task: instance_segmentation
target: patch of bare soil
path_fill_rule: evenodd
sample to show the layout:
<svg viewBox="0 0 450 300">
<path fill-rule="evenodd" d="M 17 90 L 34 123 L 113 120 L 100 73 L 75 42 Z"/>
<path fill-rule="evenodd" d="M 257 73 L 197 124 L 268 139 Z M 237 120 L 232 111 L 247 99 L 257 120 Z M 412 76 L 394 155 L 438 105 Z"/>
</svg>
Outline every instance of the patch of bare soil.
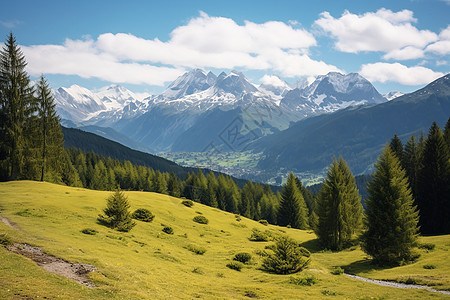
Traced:
<svg viewBox="0 0 450 300">
<path fill-rule="evenodd" d="M 97 270 L 93 265 L 86 264 L 72 263 L 62 259 L 44 253 L 41 248 L 25 244 L 14 243 L 5 247 L 10 251 L 24 256 L 33 260 L 40 266 L 49 272 L 74 280 L 88 287 L 96 287 L 93 283 L 89 281 L 86 275 Z"/>
<path fill-rule="evenodd" d="M 11 222 L 11 221 L 4 217 L 0 215 L 0 220 L 6 225 L 10 227 L 15 230 L 19 231 L 20 229 L 17 225 Z"/>
</svg>

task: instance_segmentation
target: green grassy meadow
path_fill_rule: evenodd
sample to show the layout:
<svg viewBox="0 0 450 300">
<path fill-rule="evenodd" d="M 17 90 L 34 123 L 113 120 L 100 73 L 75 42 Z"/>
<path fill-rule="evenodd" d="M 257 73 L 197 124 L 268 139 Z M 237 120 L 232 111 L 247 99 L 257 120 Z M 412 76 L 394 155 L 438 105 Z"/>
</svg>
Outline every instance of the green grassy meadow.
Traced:
<svg viewBox="0 0 450 300">
<path fill-rule="evenodd" d="M 196 203 L 190 208 L 181 204 L 181 199 L 160 194 L 144 192 L 125 192 L 133 210 L 140 208 L 147 208 L 156 216 L 151 223 L 140 222 L 128 233 L 117 232 L 96 223 L 97 216 L 106 205 L 106 198 L 112 193 L 31 181 L 0 182 L 0 213 L 21 229 L 15 230 L 0 222 L 0 234 L 5 234 L 13 241 L 41 247 L 45 252 L 72 262 L 87 263 L 96 266 L 97 271 L 88 275 L 97 288 L 89 288 L 63 277 L 49 273 L 30 260 L 0 247 L 0 299 L 58 299 L 225 299 L 413 299 L 446 299 L 450 297 L 424 290 L 400 289 L 379 286 L 349 278 L 343 275 L 332 275 L 329 270 L 338 265 L 353 274 L 374 279 L 405 280 L 409 278 L 419 283 L 430 285 L 437 289 L 450 290 L 450 236 L 422 237 L 421 242 L 436 244 L 435 250 L 418 249 L 421 256 L 414 264 L 394 268 L 380 269 L 373 267 L 358 246 L 341 252 L 318 251 L 316 237 L 313 232 L 264 225 L 242 217 L 238 222 L 235 215 Z M 272 242 L 253 242 L 249 240 L 253 227 L 276 234 L 287 234 L 300 242 L 312 252 L 312 262 L 307 270 L 293 275 L 276 275 L 260 271 L 261 259 L 256 253 Z M 239 272 L 225 267 L 237 252 L 252 253 L 253 261 Z M 301 277 L 313 275 L 319 280 L 312 286 L 290 284 L 290 277 Z M 209 224 L 205 225 L 192 222 L 193 217 L 200 214 L 208 218 Z M 186 248 L 191 246 L 201 247 L 207 250 L 203 255 L 198 255 Z M 97 235 L 87 235 L 80 232 L 87 227 L 98 231 Z M 166 224 L 174 229 L 174 235 L 166 234 L 161 230 Z M 434 265 L 435 269 L 424 269 L 423 265 Z"/>
</svg>

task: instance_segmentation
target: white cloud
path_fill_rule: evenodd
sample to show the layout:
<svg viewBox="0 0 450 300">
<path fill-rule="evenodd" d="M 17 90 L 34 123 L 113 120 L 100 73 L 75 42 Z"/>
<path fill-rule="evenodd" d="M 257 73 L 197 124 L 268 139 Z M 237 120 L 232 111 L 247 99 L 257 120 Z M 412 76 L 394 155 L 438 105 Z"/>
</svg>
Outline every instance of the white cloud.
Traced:
<svg viewBox="0 0 450 300">
<path fill-rule="evenodd" d="M 445 55 L 450 54 L 450 24 L 449 26 L 440 32 L 439 37 L 440 40 L 428 46 L 425 50 L 427 52 L 431 52 L 440 55 Z"/>
<path fill-rule="evenodd" d="M 431 31 L 418 29 L 411 24 L 417 21 L 413 16 L 412 12 L 408 10 L 404 10 L 396 12 L 382 8 L 376 12 L 368 12 L 362 15 L 353 14 L 346 10 L 340 18 L 335 18 L 327 12 L 323 12 L 318 20 L 314 23 L 337 40 L 334 46 L 340 51 L 352 53 L 357 53 L 363 51 L 379 51 L 388 52 L 408 46 L 413 46 L 417 48 L 422 48 L 438 39 L 437 35 Z"/>
<path fill-rule="evenodd" d="M 278 87 L 283 87 L 287 85 L 287 83 L 275 75 L 264 75 L 260 80 L 263 85 L 268 85 Z"/>
<path fill-rule="evenodd" d="M 416 59 L 424 57 L 424 52 L 422 49 L 414 47 L 415 46 L 408 46 L 401 49 L 396 49 L 389 52 L 385 55 L 384 54 L 383 59 L 389 60 L 387 59 L 402 60 L 407 60 Z"/>
<path fill-rule="evenodd" d="M 370 81 L 375 82 L 397 82 L 404 85 L 417 85 L 426 84 L 444 75 L 442 72 L 434 72 L 433 70 L 420 66 L 408 67 L 399 63 L 389 63 L 377 62 L 379 63 L 367 64 L 363 64 L 359 73 Z"/>
<path fill-rule="evenodd" d="M 121 62 L 109 54 L 100 52 L 96 49 L 94 41 L 90 40 L 84 41 L 79 41 L 67 40 L 63 45 L 59 45 L 21 46 L 28 62 L 27 71 L 32 75 L 51 74 L 77 75 L 83 78 L 90 78 L 95 77 L 107 81 L 118 83 L 145 84 L 156 85 L 162 86 L 166 82 L 175 78 L 181 74 L 185 70 L 165 67 L 158 67 L 146 64 L 130 63 Z"/>
<path fill-rule="evenodd" d="M 11 20 L 9 21 L 0 21 L 0 23 L 3 27 L 10 28 L 10 29 L 14 28 L 19 25 L 23 23 L 22 22 L 17 20 Z"/>
<path fill-rule="evenodd" d="M 41 45 L 25 47 L 30 73 L 72 74 L 84 77 L 95 77 L 113 82 L 136 83 L 144 83 L 152 85 L 161 85 L 174 79 L 186 68 L 208 68 L 227 69 L 240 68 L 254 70 L 272 70 L 288 77 L 319 75 L 331 71 L 340 71 L 335 66 L 311 59 L 308 55 L 308 49 L 318 44 L 313 35 L 304 29 L 294 28 L 293 24 L 271 21 L 260 24 L 247 21 L 241 26 L 229 18 L 213 17 L 201 12 L 199 17 L 191 19 L 188 23 L 173 30 L 168 41 L 162 41 L 158 39 L 144 39 L 131 34 L 119 33 L 115 34 L 109 33 L 101 34 L 96 40 L 86 37 L 82 40 L 68 40 L 62 45 Z"/>
</svg>

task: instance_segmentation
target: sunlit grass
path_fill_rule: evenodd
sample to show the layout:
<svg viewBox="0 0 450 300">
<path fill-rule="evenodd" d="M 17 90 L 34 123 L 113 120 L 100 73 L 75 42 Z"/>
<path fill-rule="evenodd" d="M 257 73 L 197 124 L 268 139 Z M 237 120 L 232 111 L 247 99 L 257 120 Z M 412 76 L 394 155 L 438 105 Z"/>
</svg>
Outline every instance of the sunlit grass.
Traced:
<svg viewBox="0 0 450 300">
<path fill-rule="evenodd" d="M 335 253 L 329 252 L 317 252 L 315 236 L 312 232 L 264 225 L 245 218 L 238 222 L 234 215 L 196 203 L 191 209 L 182 204 L 181 199 L 154 193 L 125 191 L 133 210 L 140 208 L 147 208 L 156 216 L 151 223 L 137 221 L 137 225 L 128 233 L 117 232 L 96 223 L 97 214 L 101 213 L 111 192 L 95 191 L 37 182 L 24 181 L 0 183 L 0 213 L 18 226 L 22 231 L 15 231 L 0 222 L 0 233 L 5 233 L 15 242 L 26 242 L 43 248 L 46 252 L 73 262 L 94 264 L 99 271 L 88 275 L 98 288 L 91 289 L 59 276 L 48 273 L 29 260 L 0 248 L 0 299 L 27 297 L 102 299 L 110 298 L 131 299 L 164 299 L 168 298 L 183 299 L 246 299 L 253 297 L 275 299 L 322 299 L 327 294 L 335 294 L 338 298 L 361 299 L 373 297 L 390 299 L 437 298 L 446 296 L 421 290 L 405 290 L 377 286 L 330 273 L 333 267 L 338 266 L 362 276 L 380 279 L 396 279 L 402 276 L 426 277 L 443 284 L 435 288 L 450 288 L 448 252 L 450 245 L 450 236 L 421 238 L 425 241 L 436 244 L 436 248 L 431 251 L 420 250 L 422 256 L 416 263 L 400 267 L 387 269 L 376 269 L 367 261 L 364 253 L 358 248 Z M 312 261 L 308 270 L 294 276 L 314 276 L 318 281 L 310 286 L 292 284 L 289 276 L 270 274 L 260 270 L 261 257 L 256 254 L 272 242 L 249 242 L 253 227 L 276 234 L 287 234 L 302 243 L 312 251 Z M 226 267 L 240 251 L 252 254 L 252 263 L 244 265 L 240 272 Z M 209 224 L 198 224 L 192 220 L 199 212 L 209 220 Z M 174 231 L 173 236 L 162 232 L 163 226 L 171 226 Z M 87 228 L 97 230 L 95 235 L 82 234 L 82 230 Z M 424 269 L 423 265 L 435 265 L 436 269 Z M 200 255 L 189 249 L 206 250 Z"/>
</svg>

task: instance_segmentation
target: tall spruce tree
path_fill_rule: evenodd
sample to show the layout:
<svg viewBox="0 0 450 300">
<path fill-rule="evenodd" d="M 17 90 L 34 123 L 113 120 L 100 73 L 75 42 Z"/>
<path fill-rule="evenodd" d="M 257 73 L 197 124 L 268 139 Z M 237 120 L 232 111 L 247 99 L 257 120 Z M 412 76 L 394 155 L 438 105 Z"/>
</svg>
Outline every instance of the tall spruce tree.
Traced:
<svg viewBox="0 0 450 300">
<path fill-rule="evenodd" d="M 44 181 L 47 169 L 54 173 L 55 182 L 60 180 L 62 170 L 61 167 L 61 162 L 63 154 L 63 136 L 61 127 L 59 122 L 59 118 L 56 111 L 56 104 L 52 95 L 51 90 L 43 76 L 41 76 L 36 88 L 36 95 L 38 114 L 37 113 L 38 121 L 39 141 L 41 174 L 40 181 Z"/>
<path fill-rule="evenodd" d="M 295 228 L 304 229 L 308 228 L 308 210 L 305 202 L 301 193 L 298 188 L 294 174 L 290 173 L 286 184 L 283 188 L 281 192 L 281 201 L 280 206 L 278 211 L 277 220 L 278 225 L 285 226 L 289 225 Z"/>
<path fill-rule="evenodd" d="M 324 247 L 335 250 L 340 250 L 347 246 L 357 232 L 360 230 L 362 222 L 362 213 L 361 196 L 359 195 L 354 176 L 341 156 L 338 160 L 334 160 L 327 173 L 327 177 L 323 184 L 322 188 L 317 199 L 317 221 L 316 233 Z"/>
<path fill-rule="evenodd" d="M 405 145 L 403 155 L 403 166 L 407 177 L 409 182 L 409 185 L 411 189 L 413 197 L 417 200 L 417 180 L 418 174 L 420 167 L 420 149 L 415 137 L 416 136 L 412 136 Z"/>
<path fill-rule="evenodd" d="M 446 123 L 444 131 L 444 138 L 446 142 L 447 146 L 450 152 L 450 116 Z"/>
<path fill-rule="evenodd" d="M 25 159 L 23 152 L 28 137 L 24 136 L 25 123 L 34 111 L 34 105 L 33 88 L 31 87 L 29 77 L 25 70 L 27 64 L 25 58 L 12 33 L 10 33 L 0 53 L 0 156 L 1 175 L 6 179 L 13 180 L 21 176 L 21 172 Z"/>
<path fill-rule="evenodd" d="M 418 177 L 418 197 L 417 201 L 420 212 L 420 218 L 421 232 L 424 234 L 450 234 L 450 170 L 449 151 L 445 141 L 441 130 L 437 124 L 433 122 L 426 140 L 421 157 L 421 167 Z"/>
<path fill-rule="evenodd" d="M 406 176 L 397 157 L 393 152 L 389 146 L 386 146 L 375 165 L 376 170 L 371 181 L 369 182 L 368 187 L 369 196 L 366 202 L 366 222 L 367 230 L 362 236 L 362 247 L 364 251 L 372 257 L 376 263 L 383 265 L 391 265 L 400 264 L 413 259 L 412 249 L 415 245 L 417 241 L 418 231 L 418 212 L 416 208 L 413 204 L 413 200 Z"/>
</svg>

